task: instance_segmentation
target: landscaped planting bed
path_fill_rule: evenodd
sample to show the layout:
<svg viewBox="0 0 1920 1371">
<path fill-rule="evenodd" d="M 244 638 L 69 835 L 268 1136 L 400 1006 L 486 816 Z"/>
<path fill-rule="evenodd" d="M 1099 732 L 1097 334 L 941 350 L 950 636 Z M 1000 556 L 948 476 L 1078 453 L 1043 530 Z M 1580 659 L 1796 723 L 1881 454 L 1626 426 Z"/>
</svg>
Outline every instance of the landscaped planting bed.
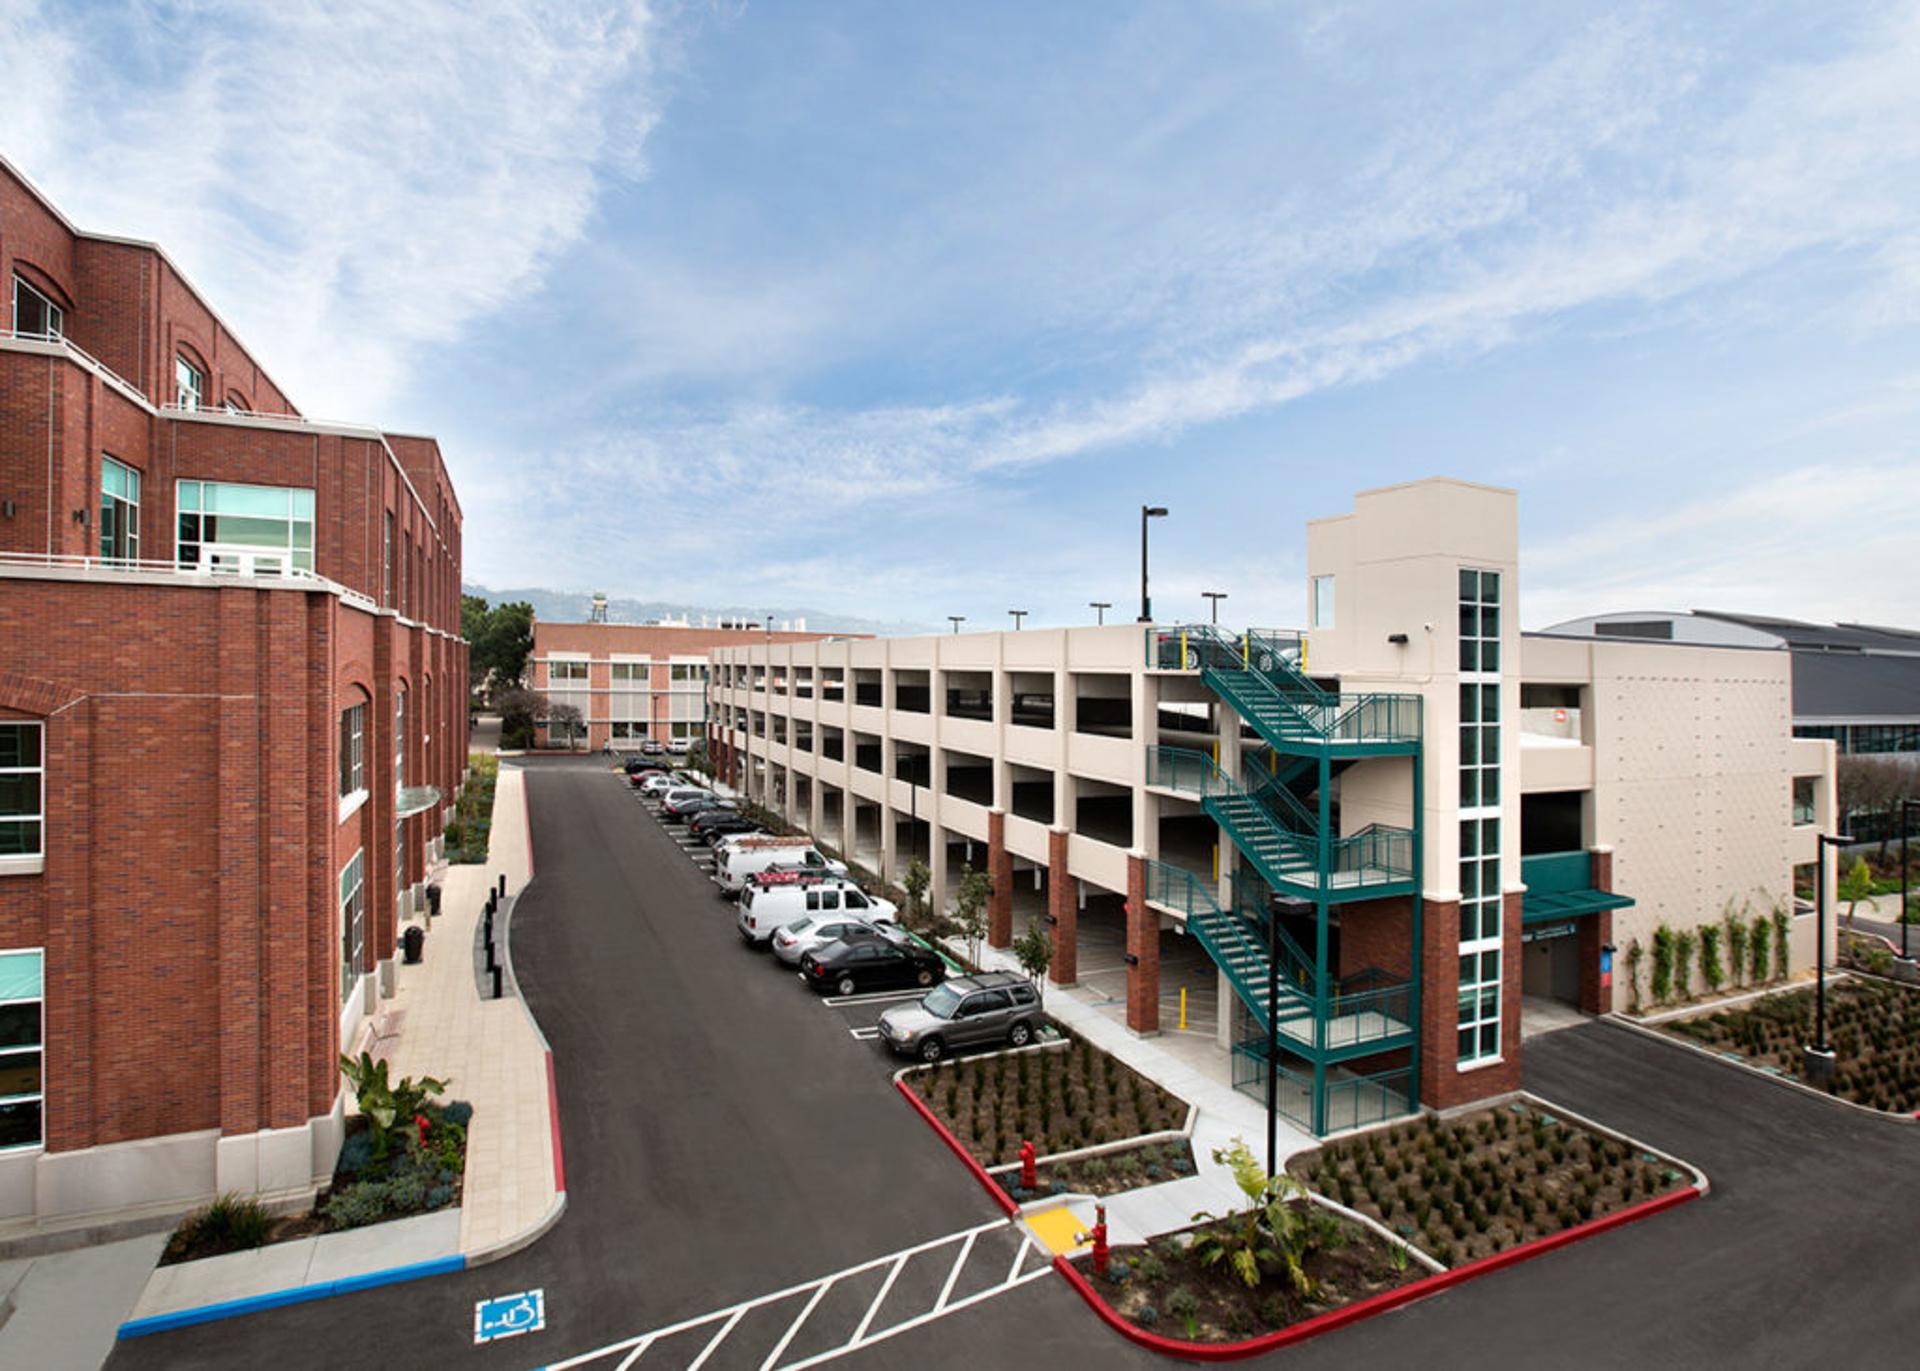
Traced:
<svg viewBox="0 0 1920 1371">
<path fill-rule="evenodd" d="M 1331 1143 L 1291 1161 L 1288 1168 L 1313 1190 L 1389 1227 L 1450 1267 L 1582 1224 L 1689 1183 L 1689 1178 L 1663 1161 L 1527 1102 L 1513 1102 L 1442 1120 L 1437 1116 Z"/>
<path fill-rule="evenodd" d="M 1836 1096 L 1872 1108 L 1909 1115 L 1920 1107 L 1920 991 L 1883 980 L 1857 977 L 1829 982 L 1827 994 L 1828 1041 L 1837 1058 L 1832 1090 Z M 1803 1048 L 1813 1040 L 1815 992 L 1811 987 L 1766 997 L 1728 1009 L 1663 1025 L 1670 1032 L 1711 1049 L 1737 1053 L 1756 1065 L 1797 1078 L 1803 1074 Z"/>
<path fill-rule="evenodd" d="M 453 816 L 445 831 L 447 861 L 451 864 L 484 864 L 488 858 L 490 828 L 498 776 L 499 758 L 491 754 L 474 753 L 470 755 L 470 776 L 459 792 Z"/>
<path fill-rule="evenodd" d="M 1316 1205 L 1286 1176 L 1269 1179 L 1243 1142 L 1214 1155 L 1233 1170 L 1250 1209 L 1224 1217 L 1207 1216 L 1190 1229 L 1154 1237 L 1146 1245 L 1115 1249 L 1107 1276 L 1096 1275 L 1089 1257 L 1076 1261 L 1076 1270 L 1121 1317 L 1160 1336 L 1205 1343 L 1240 1341 L 1277 1330 L 1424 1277 L 1428 1272 L 1382 1235 Z"/>
<path fill-rule="evenodd" d="M 1107 1196 L 1192 1175 L 1196 1169 L 1190 1142 L 1181 1138 L 1038 1165 L 1036 1194 L 1028 1195 L 1012 1184 L 1018 1179 L 1018 1172 L 999 1173 L 995 1179 L 1009 1186 L 1016 1202 L 1053 1193 L 1068 1193 Z"/>
<path fill-rule="evenodd" d="M 1185 1125 L 1188 1105 L 1082 1038 L 1067 1034 L 1068 1047 L 1032 1049 L 952 1060 L 933 1068 L 909 1073 L 903 1081 L 978 1162 L 986 1166 L 1017 1161 L 1022 1141 L 1031 1141 L 1039 1154 L 1051 1154 L 1178 1129 Z"/>
</svg>

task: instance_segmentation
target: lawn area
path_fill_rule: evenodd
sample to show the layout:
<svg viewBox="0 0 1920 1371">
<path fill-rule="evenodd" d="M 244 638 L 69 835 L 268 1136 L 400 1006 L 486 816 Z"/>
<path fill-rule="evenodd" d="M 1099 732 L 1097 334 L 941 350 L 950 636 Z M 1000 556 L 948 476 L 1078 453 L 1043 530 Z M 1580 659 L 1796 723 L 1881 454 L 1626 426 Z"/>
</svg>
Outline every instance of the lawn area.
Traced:
<svg viewBox="0 0 1920 1371">
<path fill-rule="evenodd" d="M 1187 1104 L 1083 1039 L 1067 1033 L 1068 1045 L 956 1059 L 906 1076 L 903 1081 L 983 1166 L 1018 1161 L 1021 1142 L 1030 1140 L 1043 1156 L 1184 1127 Z"/>
<path fill-rule="evenodd" d="M 1837 1057 L 1832 1092 L 1841 1098 L 1872 1108 L 1908 1115 L 1920 1108 L 1920 991 L 1877 978 L 1851 977 L 1830 980 L 1827 995 L 1828 1040 Z M 1711 1049 L 1737 1053 L 1753 1064 L 1798 1079 L 1803 1076 L 1803 1047 L 1813 1040 L 1815 991 L 1810 987 L 1765 997 L 1728 1009 L 1662 1025 L 1670 1033 Z"/>
<path fill-rule="evenodd" d="M 1288 1169 L 1315 1191 L 1384 1224 L 1445 1265 L 1454 1266 L 1581 1224 L 1691 1182 L 1667 1163 L 1530 1103 L 1515 1101 L 1444 1119 L 1434 1116 L 1328 1144 L 1290 1160 Z"/>
</svg>

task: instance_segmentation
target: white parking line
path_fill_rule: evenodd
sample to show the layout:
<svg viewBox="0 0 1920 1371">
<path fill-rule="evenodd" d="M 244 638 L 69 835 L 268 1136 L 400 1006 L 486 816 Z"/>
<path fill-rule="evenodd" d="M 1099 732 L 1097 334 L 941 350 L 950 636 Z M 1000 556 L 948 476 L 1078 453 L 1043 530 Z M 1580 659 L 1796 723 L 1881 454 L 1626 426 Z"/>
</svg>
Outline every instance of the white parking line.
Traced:
<svg viewBox="0 0 1920 1371">
<path fill-rule="evenodd" d="M 926 994 L 924 989 L 867 992 L 844 996 L 827 996 L 820 1000 L 822 1004 L 833 1007 L 890 1001 L 917 1000 Z"/>
<path fill-rule="evenodd" d="M 866 1041 L 876 1040 L 880 1034 L 877 1026 L 871 1026 L 860 1028 L 850 1029 L 851 1036 L 857 1040 Z"/>
</svg>

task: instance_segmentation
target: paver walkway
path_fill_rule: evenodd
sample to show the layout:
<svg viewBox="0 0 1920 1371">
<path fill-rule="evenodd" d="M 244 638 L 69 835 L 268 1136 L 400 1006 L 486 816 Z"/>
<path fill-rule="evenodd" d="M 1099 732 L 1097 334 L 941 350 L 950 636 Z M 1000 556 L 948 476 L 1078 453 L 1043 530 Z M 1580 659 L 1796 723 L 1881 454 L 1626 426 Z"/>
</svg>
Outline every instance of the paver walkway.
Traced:
<svg viewBox="0 0 1920 1371">
<path fill-rule="evenodd" d="M 396 994 L 382 1012 L 397 1033 L 379 1039 L 375 1054 L 387 1056 L 392 1077 L 433 1075 L 449 1081 L 448 1097 L 473 1104 L 458 1248 L 470 1261 L 500 1254 L 533 1239 L 557 1218 L 562 1200 L 556 1182 L 547 1044 L 523 1002 L 510 991 L 499 1000 L 481 999 L 473 954 L 488 890 L 504 874 L 509 896 L 517 894 L 532 877 L 524 771 L 504 763 L 499 772 L 487 865 L 449 866 L 444 879 L 441 915 L 433 919 L 422 963 L 398 966 Z M 496 943 L 504 949 L 506 927 L 496 918 Z"/>
</svg>

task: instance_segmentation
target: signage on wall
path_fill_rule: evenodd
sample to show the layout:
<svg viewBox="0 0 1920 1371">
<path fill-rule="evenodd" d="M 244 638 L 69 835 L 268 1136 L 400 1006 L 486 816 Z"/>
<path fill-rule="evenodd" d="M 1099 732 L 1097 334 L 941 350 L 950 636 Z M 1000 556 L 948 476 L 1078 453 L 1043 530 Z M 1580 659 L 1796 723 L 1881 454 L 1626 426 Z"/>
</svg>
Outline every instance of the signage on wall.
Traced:
<svg viewBox="0 0 1920 1371">
<path fill-rule="evenodd" d="M 1573 921 L 1550 923 L 1523 928 L 1522 943 L 1528 943 L 1553 939 L 1574 934 L 1579 926 Z"/>
</svg>

